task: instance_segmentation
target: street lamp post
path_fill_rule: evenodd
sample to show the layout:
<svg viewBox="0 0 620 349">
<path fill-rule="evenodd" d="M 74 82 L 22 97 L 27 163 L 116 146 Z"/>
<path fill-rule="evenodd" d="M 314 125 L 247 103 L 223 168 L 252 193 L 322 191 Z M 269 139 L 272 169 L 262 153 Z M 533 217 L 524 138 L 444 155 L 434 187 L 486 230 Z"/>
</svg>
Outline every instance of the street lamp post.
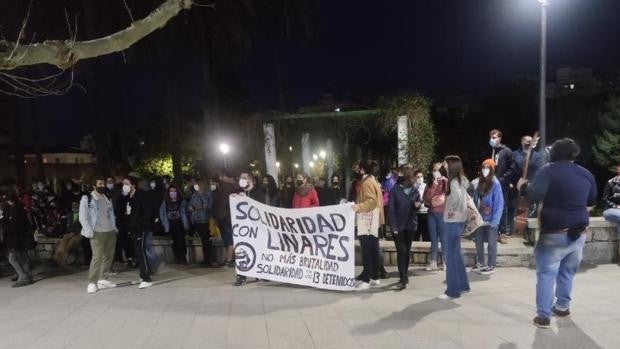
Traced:
<svg viewBox="0 0 620 349">
<path fill-rule="evenodd" d="M 226 167 L 228 166 L 227 161 L 227 154 L 229 153 L 230 149 L 229 145 L 225 143 L 221 143 L 219 147 L 220 152 L 224 155 L 223 156 L 224 167 Z"/>
<path fill-rule="evenodd" d="M 547 35 L 547 8 L 550 4 L 550 0 L 538 0 L 541 4 L 541 33 L 540 56 L 540 85 L 539 98 L 540 96 L 539 105 L 539 128 L 541 149 L 545 149 L 546 143 L 546 71 L 547 59 L 546 55 Z"/>
</svg>

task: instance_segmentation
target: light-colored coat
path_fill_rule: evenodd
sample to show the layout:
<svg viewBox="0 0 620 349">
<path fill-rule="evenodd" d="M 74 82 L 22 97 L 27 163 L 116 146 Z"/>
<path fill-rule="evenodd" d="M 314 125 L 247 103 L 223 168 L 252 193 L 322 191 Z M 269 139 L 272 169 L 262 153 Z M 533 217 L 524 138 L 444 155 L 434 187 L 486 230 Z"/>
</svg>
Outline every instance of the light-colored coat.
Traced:
<svg viewBox="0 0 620 349">
<path fill-rule="evenodd" d="M 108 217 L 115 232 L 119 232 L 116 226 L 116 223 L 112 201 L 105 196 L 94 191 L 89 194 L 82 196 L 80 201 L 79 216 L 79 220 L 82 227 L 81 235 L 87 238 L 92 238 L 96 234 L 94 230 L 97 222 L 99 202 L 99 200 L 105 200 L 109 203 L 108 210 Z M 92 196 L 89 203 L 88 195 Z"/>
</svg>

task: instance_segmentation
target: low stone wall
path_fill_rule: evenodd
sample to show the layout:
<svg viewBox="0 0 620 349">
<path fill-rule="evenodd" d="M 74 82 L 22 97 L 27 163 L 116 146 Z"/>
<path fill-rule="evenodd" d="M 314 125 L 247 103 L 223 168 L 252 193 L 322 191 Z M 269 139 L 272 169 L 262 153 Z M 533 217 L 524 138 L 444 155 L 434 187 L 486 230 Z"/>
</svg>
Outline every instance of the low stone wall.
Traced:
<svg viewBox="0 0 620 349">
<path fill-rule="evenodd" d="M 587 230 L 587 236 L 584 251 L 583 261 L 587 263 L 599 264 L 612 263 L 616 263 L 620 261 L 620 242 L 618 238 L 618 225 L 607 221 L 602 217 L 590 217 L 590 225 Z M 537 219 L 528 219 L 528 230 L 534 241 L 538 240 L 540 229 L 539 223 Z"/>
</svg>

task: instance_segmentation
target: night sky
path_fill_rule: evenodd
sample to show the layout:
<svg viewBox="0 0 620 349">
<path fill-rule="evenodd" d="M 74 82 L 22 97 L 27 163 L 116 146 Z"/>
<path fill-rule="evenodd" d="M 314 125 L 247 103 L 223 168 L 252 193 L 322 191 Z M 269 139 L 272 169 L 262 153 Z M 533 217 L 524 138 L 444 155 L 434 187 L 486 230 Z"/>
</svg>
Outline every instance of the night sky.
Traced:
<svg viewBox="0 0 620 349">
<path fill-rule="evenodd" d="M 289 108 L 316 103 L 324 93 L 348 94 L 354 97 L 374 97 L 407 89 L 416 89 L 432 96 L 440 96 L 464 93 L 484 93 L 498 81 L 509 79 L 516 75 L 537 75 L 539 61 L 540 7 L 538 0 L 435 0 L 417 1 L 319 0 L 319 25 L 317 39 L 286 42 L 283 52 L 284 76 L 286 81 Z M 600 69 L 620 68 L 620 0 L 552 0 L 549 12 L 548 80 L 553 79 L 558 65 L 572 64 Z M 238 76 L 248 95 L 248 109 L 254 111 L 276 109 L 278 105 L 276 77 L 271 43 L 259 37 L 244 61 L 238 66 Z M 41 129 L 49 131 L 42 137 L 46 143 L 77 143 L 84 133 L 92 132 L 93 125 L 83 117 L 84 95 L 77 90 L 68 96 L 47 98 L 38 105 L 47 112 Z"/>
</svg>

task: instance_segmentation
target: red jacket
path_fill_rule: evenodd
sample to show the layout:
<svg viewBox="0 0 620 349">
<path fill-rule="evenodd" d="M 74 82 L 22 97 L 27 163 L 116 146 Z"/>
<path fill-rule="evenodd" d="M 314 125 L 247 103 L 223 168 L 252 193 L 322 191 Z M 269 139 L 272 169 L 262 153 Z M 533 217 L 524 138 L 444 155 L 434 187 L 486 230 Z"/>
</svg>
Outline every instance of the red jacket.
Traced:
<svg viewBox="0 0 620 349">
<path fill-rule="evenodd" d="M 300 208 L 319 207 L 319 201 L 317 193 L 315 189 L 310 186 L 310 188 L 298 188 L 295 193 L 293 199 L 292 208 Z M 306 195 L 302 195 L 305 191 Z"/>
</svg>

